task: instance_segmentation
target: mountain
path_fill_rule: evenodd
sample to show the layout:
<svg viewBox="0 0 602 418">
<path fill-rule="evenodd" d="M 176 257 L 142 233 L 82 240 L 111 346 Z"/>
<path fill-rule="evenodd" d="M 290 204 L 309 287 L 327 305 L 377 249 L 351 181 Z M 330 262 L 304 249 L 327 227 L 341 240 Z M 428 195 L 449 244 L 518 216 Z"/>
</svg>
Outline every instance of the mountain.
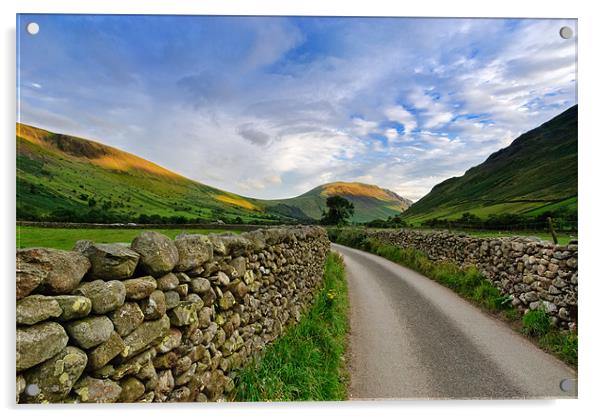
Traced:
<svg viewBox="0 0 602 418">
<path fill-rule="evenodd" d="M 492 154 L 481 164 L 468 170 L 463 176 L 450 178 L 435 186 L 431 192 L 411 206 L 402 217 L 411 222 L 420 222 L 435 218 L 457 219 L 466 211 L 485 219 L 490 214 L 512 213 L 528 216 L 535 216 L 547 211 L 560 211 L 577 212 L 577 123 L 578 109 L 575 105 L 542 125 L 518 137 L 507 147 Z"/>
<path fill-rule="evenodd" d="M 404 211 L 413 203 L 409 200 L 404 198 L 391 191 L 377 186 L 354 182 L 335 182 L 319 186 L 297 197 L 286 199 L 266 201 L 266 206 L 275 212 L 292 215 L 293 211 L 300 211 L 307 217 L 317 219 L 321 217 L 322 211 L 327 209 L 326 200 L 329 196 L 339 195 L 354 203 L 355 213 L 351 221 L 358 222 L 364 222 L 376 219 L 385 219 L 390 216 L 394 216 Z"/>
<path fill-rule="evenodd" d="M 239 217 L 249 222 L 266 218 L 262 209 L 246 198 L 195 182 L 137 156 L 94 141 L 50 132 L 23 124 L 17 124 L 17 217 L 24 219 L 64 212 L 66 218 L 95 209 L 100 214 L 110 212 L 131 220 L 141 214 L 171 217 L 180 216 L 187 218 L 215 219 L 221 217 Z"/>
<path fill-rule="evenodd" d="M 221 219 L 232 221 L 238 216 L 246 223 L 261 222 L 290 222 L 319 219 L 327 196 L 339 193 L 350 198 L 356 205 L 356 219 L 369 220 L 398 213 L 407 207 L 409 202 L 389 191 L 373 186 L 356 183 L 337 183 L 321 186 L 299 197 L 274 201 L 248 198 L 196 182 L 130 153 L 90 140 L 51 132 L 23 124 L 17 124 L 17 219 L 37 219 L 51 214 L 54 219 L 75 220 L 94 219 L 100 222 L 137 219 L 140 215 L 168 217 L 181 217 L 206 221 Z"/>
</svg>

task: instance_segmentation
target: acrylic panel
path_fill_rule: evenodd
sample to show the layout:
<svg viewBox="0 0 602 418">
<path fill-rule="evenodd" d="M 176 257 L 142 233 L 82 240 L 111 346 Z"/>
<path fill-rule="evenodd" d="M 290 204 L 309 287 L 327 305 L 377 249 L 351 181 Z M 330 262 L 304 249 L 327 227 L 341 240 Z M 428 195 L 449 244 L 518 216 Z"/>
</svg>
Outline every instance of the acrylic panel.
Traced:
<svg viewBox="0 0 602 418">
<path fill-rule="evenodd" d="M 577 396 L 578 287 L 577 166 L 577 19 L 552 19 L 17 14 L 16 236 L 16 403 L 176 402 L 425 399 L 516 399 L 573 398 Z"/>
</svg>

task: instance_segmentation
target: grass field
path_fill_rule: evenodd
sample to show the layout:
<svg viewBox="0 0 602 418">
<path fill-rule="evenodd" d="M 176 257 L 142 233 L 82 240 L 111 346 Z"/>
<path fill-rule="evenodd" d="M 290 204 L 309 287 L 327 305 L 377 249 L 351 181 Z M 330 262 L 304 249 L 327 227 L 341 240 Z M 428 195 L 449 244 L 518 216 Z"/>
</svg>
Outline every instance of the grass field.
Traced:
<svg viewBox="0 0 602 418">
<path fill-rule="evenodd" d="M 536 237 L 545 241 L 553 242 L 551 234 L 539 231 L 480 231 L 458 230 L 452 230 L 452 233 L 460 234 L 464 234 L 477 237 L 512 237 L 516 236 L 527 237 Z M 567 233 L 559 232 L 557 234 L 558 240 L 558 244 L 563 245 L 567 245 L 571 240 L 578 239 L 578 233 Z M 438 231 L 433 229 L 424 229 L 420 228 L 419 230 L 426 231 Z M 372 228 L 371 230 L 386 230 L 388 229 L 377 228 Z M 445 229 L 440 231 L 446 231 Z"/>
<path fill-rule="evenodd" d="M 506 232 L 484 231 L 464 231 L 462 232 L 472 236 L 481 237 L 504 237 L 521 236 L 536 237 L 545 241 L 553 242 L 552 236 L 548 233 L 536 232 Z M 563 245 L 567 245 L 570 241 L 578 238 L 577 233 L 557 233 L 558 244 Z"/>
<path fill-rule="evenodd" d="M 40 247 L 44 247 L 69 250 L 72 249 L 76 241 L 86 239 L 99 243 L 131 242 L 133 238 L 146 230 L 142 229 L 117 229 L 113 228 L 109 229 L 83 228 L 47 228 L 24 226 L 17 226 L 16 232 L 17 248 Z M 177 235 L 183 232 L 197 234 L 223 233 L 228 232 L 241 233 L 237 230 L 203 229 L 187 229 L 184 227 L 180 229 L 151 229 L 168 236 L 173 239 Z"/>
<path fill-rule="evenodd" d="M 252 363 L 241 371 L 237 379 L 235 401 L 252 401 L 343 400 L 347 399 L 346 388 L 347 377 L 343 367 L 346 340 L 348 300 L 343 261 L 339 255 L 331 253 L 326 262 L 324 276 L 324 288 L 317 293 L 314 305 L 298 324 L 292 327 L 265 350 L 264 354 L 258 362 Z"/>
</svg>

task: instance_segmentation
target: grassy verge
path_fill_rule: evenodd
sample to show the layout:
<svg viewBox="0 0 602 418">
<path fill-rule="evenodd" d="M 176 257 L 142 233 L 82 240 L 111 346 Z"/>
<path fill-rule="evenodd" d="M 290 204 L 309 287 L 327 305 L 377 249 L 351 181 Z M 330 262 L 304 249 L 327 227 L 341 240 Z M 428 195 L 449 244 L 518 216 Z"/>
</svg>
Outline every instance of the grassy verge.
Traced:
<svg viewBox="0 0 602 418">
<path fill-rule="evenodd" d="M 324 287 L 318 292 L 314 305 L 296 326 L 290 328 L 286 333 L 267 348 L 259 361 L 251 363 L 238 374 L 236 385 L 236 401 L 286 401 L 309 400 L 346 400 L 346 377 L 343 358 L 347 331 L 347 312 L 348 308 L 347 289 L 342 258 L 332 252 L 326 260 L 324 276 Z"/>
<path fill-rule="evenodd" d="M 119 229 L 109 228 L 105 229 L 89 228 L 48 228 L 24 226 L 17 226 L 16 232 L 17 244 L 17 248 L 44 247 L 69 250 L 72 249 L 76 241 L 83 239 L 87 239 L 99 243 L 131 242 L 133 239 L 145 230 L 141 229 Z M 203 234 L 228 232 L 239 233 L 240 231 L 236 230 L 204 229 L 187 229 L 185 226 L 180 229 L 152 229 L 166 235 L 173 239 L 177 235 L 183 232 L 194 234 Z"/>
<path fill-rule="evenodd" d="M 522 331 L 536 340 L 540 346 L 547 351 L 552 353 L 569 365 L 577 366 L 578 354 L 578 338 L 576 333 L 566 332 L 562 332 L 552 326 L 550 319 L 544 310 L 538 310 L 530 311 L 525 314 L 522 319 Z"/>
<path fill-rule="evenodd" d="M 413 248 L 402 248 L 381 243 L 375 240 L 368 238 L 364 231 L 355 229 L 330 229 L 329 234 L 331 241 L 370 252 L 417 271 L 449 288 L 478 306 L 511 323 L 514 327 L 537 343 L 541 348 L 555 355 L 569 365 L 576 366 L 577 362 L 578 341 L 576 333 L 561 331 L 552 326 L 549 316 L 543 311 L 530 311 L 520 320 L 520 313 L 511 306 L 509 297 L 505 296 L 474 267 L 463 269 L 450 262 L 435 262 L 430 260 L 426 254 Z"/>
</svg>

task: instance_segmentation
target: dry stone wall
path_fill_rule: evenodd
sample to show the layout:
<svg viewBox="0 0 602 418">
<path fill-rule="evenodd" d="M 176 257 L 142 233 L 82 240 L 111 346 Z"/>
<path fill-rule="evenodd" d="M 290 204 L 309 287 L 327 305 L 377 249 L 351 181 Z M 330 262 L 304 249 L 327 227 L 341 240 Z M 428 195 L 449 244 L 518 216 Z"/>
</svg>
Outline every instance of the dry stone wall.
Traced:
<svg viewBox="0 0 602 418">
<path fill-rule="evenodd" d="M 578 246 L 576 241 L 568 245 L 556 245 L 533 238 L 518 237 L 506 238 L 484 238 L 444 232 L 428 232 L 412 230 L 368 232 L 369 236 L 383 243 L 405 248 L 412 247 L 426 253 L 432 261 L 450 261 L 464 267 L 474 265 L 505 295 L 510 296 L 512 305 L 524 313 L 530 309 L 544 308 L 555 324 L 561 328 L 575 329 L 577 322 L 578 268 Z"/>
<path fill-rule="evenodd" d="M 152 402 L 213 401 L 231 398 L 236 371 L 258 355 L 266 344 L 278 337 L 286 327 L 297 322 L 310 305 L 322 282 L 323 266 L 329 247 L 326 231 L 318 226 L 259 230 L 238 235 L 180 235 L 174 240 L 155 232 L 143 232 L 130 244 L 96 244 L 90 241 L 79 241 L 73 251 L 34 248 L 17 250 L 16 305 L 17 334 L 16 339 L 17 403 L 73 402 Z"/>
</svg>

